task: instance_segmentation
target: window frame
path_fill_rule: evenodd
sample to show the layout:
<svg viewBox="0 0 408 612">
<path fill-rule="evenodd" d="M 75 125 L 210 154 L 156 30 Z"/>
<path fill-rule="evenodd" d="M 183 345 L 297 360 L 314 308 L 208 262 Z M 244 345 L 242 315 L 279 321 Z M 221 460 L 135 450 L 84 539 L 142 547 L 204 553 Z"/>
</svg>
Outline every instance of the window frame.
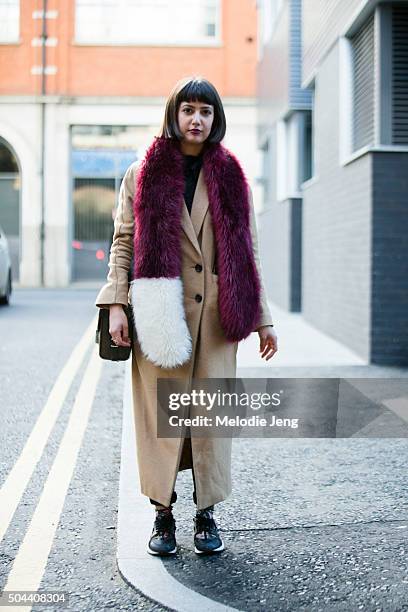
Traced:
<svg viewBox="0 0 408 612">
<path fill-rule="evenodd" d="M 276 124 L 276 151 L 279 151 L 279 155 L 276 155 L 276 198 L 277 202 L 284 202 L 289 199 L 301 198 L 302 194 L 303 188 L 316 179 L 315 174 L 315 145 L 314 114 L 313 108 L 306 110 L 297 110 L 290 113 L 278 120 Z M 311 176 L 303 181 L 303 177 L 305 154 L 305 138 L 306 112 L 311 112 L 311 149 L 310 154 Z"/>
<path fill-rule="evenodd" d="M 3 37 L 0 28 L 0 45 L 8 45 L 19 44 L 21 41 L 20 37 L 21 33 L 21 5 L 20 0 L 8 0 L 9 5 L 12 2 L 15 7 L 17 11 L 17 15 L 13 24 L 17 26 L 16 28 L 16 32 L 13 32 L 13 36 L 11 38 Z M 6 20 L 5 20 L 6 25 L 5 30 L 7 31 L 11 28 Z M 0 20 L 1 18 L 2 0 L 0 0 Z"/>
<path fill-rule="evenodd" d="M 222 0 L 215 0 L 216 6 L 215 28 L 216 32 L 214 37 L 208 38 L 204 37 L 200 38 L 168 40 L 160 41 L 156 39 L 137 40 L 136 38 L 132 39 L 123 40 L 111 38 L 111 39 L 101 36 L 101 38 L 87 39 L 78 35 L 78 24 L 77 19 L 78 11 L 77 0 L 75 0 L 74 11 L 74 35 L 73 44 L 76 46 L 101 46 L 108 47 L 112 46 L 151 47 L 222 47 Z M 121 10 L 124 10 L 124 3 L 128 0 L 120 0 L 122 6 Z"/>
<path fill-rule="evenodd" d="M 408 152 L 408 145 L 393 144 L 392 107 L 393 103 L 392 86 L 392 3 L 383 3 L 375 6 L 372 12 L 364 15 L 364 21 L 360 24 L 358 19 L 342 33 L 339 40 L 339 164 L 344 166 L 371 151 L 394 152 Z M 374 55 L 375 59 L 374 106 L 374 135 L 373 142 L 353 151 L 353 120 L 354 106 L 353 83 L 353 61 L 351 37 L 374 12 L 375 21 L 374 26 Z"/>
</svg>

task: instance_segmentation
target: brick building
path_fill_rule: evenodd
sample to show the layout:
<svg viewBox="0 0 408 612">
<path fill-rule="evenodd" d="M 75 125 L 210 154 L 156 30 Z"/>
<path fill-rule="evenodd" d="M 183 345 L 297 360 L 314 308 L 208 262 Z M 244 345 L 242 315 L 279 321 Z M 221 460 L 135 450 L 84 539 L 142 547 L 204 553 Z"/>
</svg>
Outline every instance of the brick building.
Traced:
<svg viewBox="0 0 408 612">
<path fill-rule="evenodd" d="M 224 143 L 238 155 L 250 179 L 257 175 L 256 112 L 256 79 L 257 17 L 255 0 L 240 0 L 238 12 L 235 0 L 50 0 L 0 0 L 0 222 L 9 238 L 13 262 L 13 276 L 26 286 L 65 286 L 73 280 L 104 277 L 112 228 L 112 215 L 121 179 L 128 165 L 142 155 L 161 123 L 166 98 L 177 79 L 192 74 L 202 74 L 216 85 L 225 104 L 228 126 Z"/>
</svg>

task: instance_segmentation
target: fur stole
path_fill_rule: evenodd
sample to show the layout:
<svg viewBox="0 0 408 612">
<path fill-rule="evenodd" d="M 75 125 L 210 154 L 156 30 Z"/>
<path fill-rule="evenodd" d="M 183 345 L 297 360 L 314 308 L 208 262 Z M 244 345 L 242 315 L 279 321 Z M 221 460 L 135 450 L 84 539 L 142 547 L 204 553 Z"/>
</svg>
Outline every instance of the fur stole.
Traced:
<svg viewBox="0 0 408 612">
<path fill-rule="evenodd" d="M 134 236 L 134 266 L 131 286 L 134 321 L 141 348 L 147 359 L 159 366 L 167 368 L 177 367 L 188 361 L 191 355 L 192 343 L 184 313 L 181 250 L 181 218 L 185 183 L 183 160 L 178 141 L 156 136 L 140 165 L 133 205 L 135 225 Z M 218 300 L 220 321 L 227 340 L 233 342 L 246 338 L 254 329 L 260 314 L 260 283 L 254 258 L 250 228 L 249 188 L 241 166 L 235 156 L 220 143 L 207 143 L 203 152 L 203 172 L 207 190 L 217 252 L 219 293 Z"/>
</svg>

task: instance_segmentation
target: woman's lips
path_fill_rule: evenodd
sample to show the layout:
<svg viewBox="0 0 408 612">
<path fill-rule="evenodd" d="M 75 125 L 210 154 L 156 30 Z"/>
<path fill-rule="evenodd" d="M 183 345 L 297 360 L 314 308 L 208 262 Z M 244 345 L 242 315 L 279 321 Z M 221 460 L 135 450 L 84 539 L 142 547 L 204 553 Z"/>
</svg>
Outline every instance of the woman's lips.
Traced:
<svg viewBox="0 0 408 612">
<path fill-rule="evenodd" d="M 201 130 L 193 130 L 195 129 L 189 131 L 194 134 L 198 134 L 201 133 Z"/>
</svg>

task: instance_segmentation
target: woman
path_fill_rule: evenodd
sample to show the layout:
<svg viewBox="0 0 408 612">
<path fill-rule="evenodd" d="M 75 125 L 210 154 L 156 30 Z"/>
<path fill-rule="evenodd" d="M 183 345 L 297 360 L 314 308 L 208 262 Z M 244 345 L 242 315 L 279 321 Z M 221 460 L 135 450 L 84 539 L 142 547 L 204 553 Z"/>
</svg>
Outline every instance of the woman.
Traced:
<svg viewBox="0 0 408 612">
<path fill-rule="evenodd" d="M 107 283 L 98 294 L 96 306 L 110 308 L 110 332 L 117 346 L 129 345 L 127 322 L 123 307 L 131 301 L 137 333 L 132 355 L 132 380 L 137 449 L 141 489 L 155 507 L 156 515 L 148 549 L 151 554 L 167 555 L 176 553 L 175 523 L 171 508 L 177 497 L 174 487 L 178 471 L 192 469 L 194 487 L 193 498 L 197 508 L 194 524 L 194 548 L 198 554 L 222 551 L 224 546 L 213 517 L 214 505 L 228 497 L 231 492 L 231 439 L 204 437 L 161 438 L 157 436 L 157 378 L 181 378 L 187 392 L 192 378 L 234 378 L 236 374 L 236 354 L 239 341 L 255 330 L 259 335 L 261 356 L 268 361 L 277 350 L 277 340 L 266 298 L 258 255 L 255 219 L 251 191 L 237 159 L 221 143 L 226 131 L 226 123 L 222 102 L 214 86 L 202 77 L 184 78 L 176 84 L 167 101 L 162 128 L 140 164 L 135 162 L 128 169 L 122 182 L 111 250 Z M 128 272 L 133 279 L 129 291 Z"/>
</svg>

